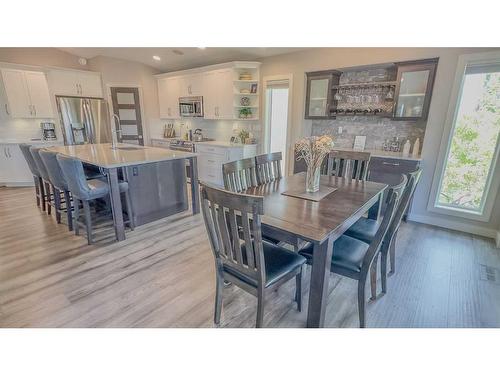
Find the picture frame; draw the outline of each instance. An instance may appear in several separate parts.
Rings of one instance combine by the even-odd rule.
[[[257,83],[253,83],[251,86],[251,88],[250,92],[253,93],[257,93],[257,87],[258,87]]]

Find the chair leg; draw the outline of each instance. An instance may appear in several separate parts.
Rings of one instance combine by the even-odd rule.
[[[221,315],[223,299],[222,301],[223,294],[224,282],[222,275],[217,270],[216,279],[216,289],[215,300],[214,319],[214,323],[217,328],[218,326],[219,328]]]
[[[33,176],[34,180],[35,187],[36,199],[37,206],[40,207],[40,191],[38,178],[35,176]]]
[[[74,197],[73,203],[74,209],[73,221],[74,225],[75,235],[79,235],[79,217],[80,215],[79,210],[80,200]]]
[[[397,231],[394,235],[390,244],[389,252],[390,262],[391,267],[390,270],[389,275],[391,275],[395,273],[395,250],[396,252],[395,246],[397,235]]]
[[[256,328],[261,328],[263,324],[264,309],[265,301],[265,292],[264,287],[259,287],[258,290],[257,296],[258,302],[257,311]]]
[[[383,252],[382,254],[381,252],[381,275],[382,293],[385,294],[386,294],[387,290],[387,252]]]
[[[68,225],[68,229],[69,231],[73,231],[73,225],[72,210],[72,206],[71,199],[69,191],[65,190],[64,193],[65,202],[66,206],[66,212]]]
[[[302,265],[299,275],[298,273],[296,276],[296,287],[295,300],[297,303],[297,308],[300,313],[302,310],[302,276],[304,268]]]
[[[125,194],[125,198],[127,215],[129,220],[129,226],[133,232],[134,228],[135,230],[135,225],[132,214],[131,207],[131,202],[130,195],[128,191],[126,191]]]
[[[358,281],[358,304],[359,318],[360,328],[365,328],[365,288],[366,280],[364,279]]]
[[[91,213],[90,208],[89,201],[83,200],[83,204],[85,219],[86,226],[87,240],[89,245],[91,245],[93,241],[92,240],[92,230]]]
[[[377,254],[374,259],[372,264],[370,268],[370,276],[371,296],[371,300],[376,300],[377,296],[377,275],[378,259],[379,255]]]
[[[61,191],[54,187],[53,186],[54,199],[54,203],[56,214],[56,221],[59,225],[61,222]]]
[[[50,184],[46,182],[44,182],[45,186],[45,190],[47,207],[47,214],[50,215],[51,215],[51,210],[52,206],[51,199],[51,191]]]
[[[40,193],[40,197],[41,201],[42,211],[46,211],[46,201],[45,190],[43,182],[41,178],[39,176],[38,178],[38,182]]]

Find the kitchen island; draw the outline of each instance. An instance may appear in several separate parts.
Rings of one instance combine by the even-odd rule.
[[[193,214],[197,214],[200,209],[199,193],[197,171],[197,154],[193,153],[141,146],[119,143],[115,149],[108,143],[52,147],[51,150],[67,156],[98,167],[105,171],[107,176],[111,194],[110,198],[116,237],[118,241],[124,240],[125,236],[122,206],[118,184],[119,172],[123,179],[129,181],[129,192],[132,198],[131,211],[135,226],[139,225],[171,215],[188,209],[187,196],[187,179],[185,171],[186,160],[190,163],[192,172],[191,181],[191,197]]]

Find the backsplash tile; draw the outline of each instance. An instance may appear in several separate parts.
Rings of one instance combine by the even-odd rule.
[[[425,132],[426,121],[394,121],[388,118],[378,118],[362,116],[353,116],[327,120],[312,120],[312,135],[316,135],[328,134],[334,137],[335,146],[341,148],[349,148],[353,147],[355,136],[359,135],[367,137],[365,148],[371,150],[381,150],[385,140],[397,137],[404,143],[408,138],[412,145],[418,137],[422,145]],[[339,127],[342,127],[342,134],[338,134]]]

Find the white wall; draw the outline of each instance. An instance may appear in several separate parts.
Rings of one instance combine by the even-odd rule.
[[[439,57],[439,61],[422,152],[423,162],[422,161],[423,172],[422,179],[416,192],[411,214],[413,219],[430,223],[494,237],[500,225],[500,197],[498,197],[489,222],[482,223],[471,220],[455,218],[430,212],[426,209],[437,159],[452,87],[459,55],[469,53],[489,51],[495,49],[459,48],[317,48],[284,55],[270,57],[261,60],[261,76],[285,74],[293,74],[294,79],[292,123],[290,148],[300,137],[311,135],[311,120],[304,120],[305,88],[305,72],[355,66]]]

